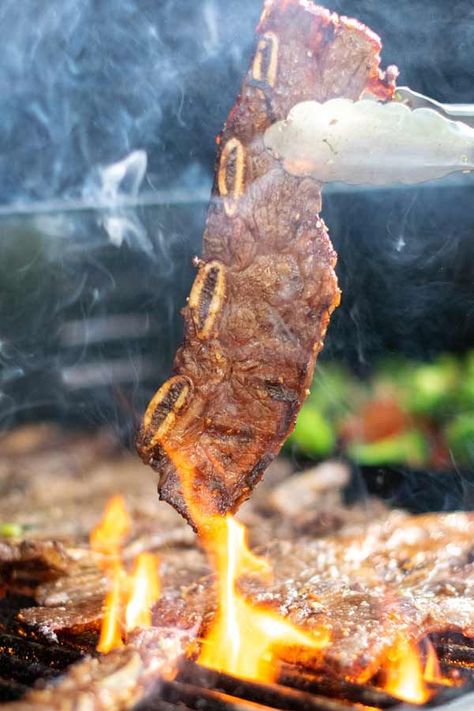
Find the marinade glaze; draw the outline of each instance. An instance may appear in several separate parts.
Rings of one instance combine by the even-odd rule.
[[[311,383],[316,357],[321,349],[331,313],[340,301],[335,271],[336,256],[321,216],[321,188],[314,179],[290,176],[263,145],[263,133],[274,122],[285,118],[294,104],[311,99],[325,101],[335,97],[358,98],[366,91],[388,100],[394,90],[394,75],[379,70],[381,44],[377,36],[354,20],[339,17],[306,0],[274,0],[265,4],[259,25],[256,51],[238,97],[219,138],[214,186],[206,224],[202,258],[196,260],[197,274],[184,310],[184,340],[175,357],[172,377],[155,394],[144,416],[136,444],[141,457],[160,474],[159,495],[196,526],[196,518],[185,501],[193,501],[192,511],[211,515],[233,512],[248,496],[294,426],[295,419]]]

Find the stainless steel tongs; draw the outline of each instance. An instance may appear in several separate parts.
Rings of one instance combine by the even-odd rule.
[[[395,100],[405,104],[411,109],[428,108],[436,111],[448,119],[462,122],[474,128],[474,104],[444,104],[422,94],[414,91],[407,86],[397,87],[395,95]]]

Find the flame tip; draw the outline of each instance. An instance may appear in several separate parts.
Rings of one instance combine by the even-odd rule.
[[[151,607],[158,599],[160,592],[158,573],[158,557],[148,552],[140,553],[134,561],[133,569],[130,576],[125,568],[121,556],[121,549],[131,529],[131,520],[123,496],[116,494],[107,501],[101,522],[91,531],[90,542],[92,549],[104,556],[99,564],[108,578],[108,589],[104,602],[104,611],[97,651],[106,653],[123,646],[123,635],[137,628],[151,627]]]

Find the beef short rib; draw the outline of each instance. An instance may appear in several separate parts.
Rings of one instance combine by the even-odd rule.
[[[142,458],[160,474],[159,494],[196,526],[197,511],[203,515],[233,512],[248,496],[294,426],[297,414],[311,384],[316,357],[321,349],[330,316],[340,299],[335,272],[336,255],[321,216],[321,187],[315,180],[290,176],[264,146],[263,133],[274,122],[285,118],[294,104],[307,100],[325,101],[335,97],[357,99],[365,92],[389,99],[393,93],[395,72],[384,74],[379,69],[381,43],[375,34],[357,22],[337,16],[307,0],[275,0],[266,2],[259,25],[256,50],[240,94],[220,137],[213,192],[207,219],[202,259],[196,260],[198,272],[183,314],[185,322],[184,340],[175,357],[173,375],[154,396],[146,412],[136,445]]]

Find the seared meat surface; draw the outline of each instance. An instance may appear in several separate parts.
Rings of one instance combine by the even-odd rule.
[[[412,516],[397,511],[371,524],[348,525],[334,536],[318,539],[305,538],[271,543],[264,551],[274,570],[274,583],[262,585],[254,580],[242,580],[241,587],[254,602],[276,608],[298,626],[308,629],[326,627],[330,630],[331,642],[317,663],[353,679],[368,680],[377,669],[400,634],[417,641],[434,632],[455,631],[474,637],[474,514],[435,514]],[[185,628],[201,614],[204,626],[213,617],[213,608],[209,601],[210,579],[205,579],[198,584],[184,589],[176,602],[176,593],[159,601],[156,610],[156,623],[172,624],[172,610],[176,610],[174,623]]]
[[[239,97],[220,136],[213,193],[207,220],[202,260],[197,260],[198,273],[183,313],[185,322],[184,342],[176,355],[172,377],[160,388],[147,409],[137,443],[139,454],[160,474],[159,494],[196,526],[196,518],[235,511],[248,496],[294,426],[295,419],[311,383],[316,357],[321,349],[331,313],[338,303],[339,293],[334,269],[336,257],[320,214],[321,206],[320,185],[312,179],[291,177],[263,146],[263,133],[272,123],[285,117],[294,104],[311,99],[322,101],[341,96],[357,100],[365,90],[389,99],[393,91],[394,72],[386,76],[379,70],[380,41],[371,31],[354,21],[336,16],[306,0],[268,0],[259,25],[257,48]]]
[[[332,639],[322,658],[314,662],[350,678],[366,679],[377,669],[387,650],[401,632],[416,640],[432,632],[458,631],[474,637],[474,515],[465,513],[412,516],[396,511],[389,514],[381,505],[368,502],[354,509],[342,508],[340,487],[347,479],[341,464],[327,463],[298,476],[277,461],[261,487],[239,514],[249,526],[250,538],[259,552],[268,557],[274,570],[273,582],[264,585],[253,579],[240,580],[241,589],[257,604],[271,605],[303,628],[327,626]],[[34,599],[16,615],[14,630],[19,626],[22,639],[53,640],[92,654],[97,641],[107,581],[87,543],[88,528],[98,522],[105,499],[123,487],[132,518],[132,531],[122,553],[130,564],[139,550],[155,550],[159,556],[162,597],[154,609],[155,634],[167,637],[170,627],[194,638],[209,624],[215,612],[214,583],[204,553],[198,548],[187,524],[169,507],[159,505],[150,495],[153,486],[137,459],[112,447],[103,448],[98,438],[58,435],[60,439],[44,434],[41,451],[37,447],[5,454],[1,461],[2,517],[25,529],[19,538],[0,539],[0,576],[3,594],[23,592]],[[85,690],[82,674],[96,674],[94,662],[70,678],[70,686]],[[49,703],[47,695],[27,699],[29,704]],[[69,514],[74,511],[75,521],[60,519],[61,506]],[[47,481],[51,494],[48,502],[40,481]],[[109,673],[98,664],[97,679]],[[111,657],[122,665],[120,650]],[[47,539],[54,531],[57,542]]]

